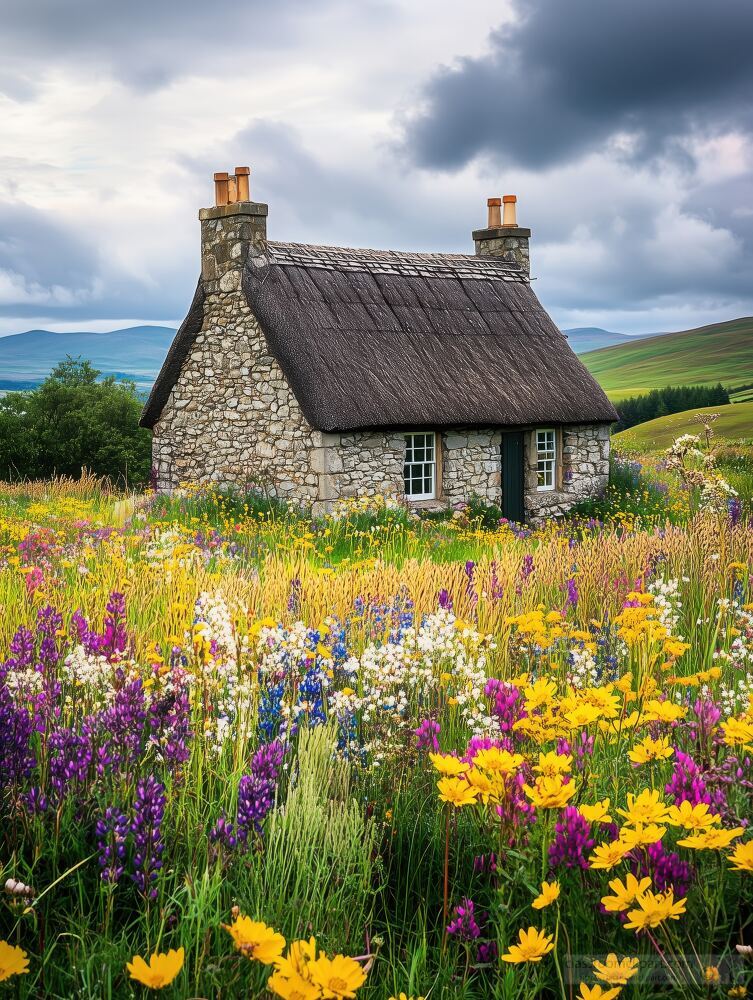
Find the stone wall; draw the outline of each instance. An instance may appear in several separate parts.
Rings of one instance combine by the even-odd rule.
[[[266,206],[245,205],[202,211],[202,276],[206,293],[203,324],[153,432],[153,457],[158,489],[171,489],[183,482],[210,482],[241,485],[261,484],[274,495],[293,498],[304,505],[318,500],[319,478],[311,464],[315,438],[252,313],[241,288],[241,274],[251,242],[263,229]]]
[[[337,498],[381,495],[402,498],[404,442],[403,433],[363,432],[346,434],[322,434],[315,436],[318,446],[312,455],[319,482],[317,512],[325,512]],[[609,425],[574,425],[557,430],[557,443],[559,458],[555,491],[537,492],[535,429],[526,431],[524,440],[525,510],[534,522],[566,513],[577,501],[600,494],[607,486],[609,469]],[[468,501],[473,494],[490,503],[501,505],[501,431],[494,429],[472,431],[457,429],[441,433],[439,472],[442,481],[437,502],[451,506]]]
[[[529,519],[535,524],[549,517],[562,515],[571,509],[579,501],[602,494],[608,485],[610,440],[608,424],[567,425],[557,432],[557,444],[561,458],[555,490],[538,492],[537,487],[537,467],[535,431],[527,432],[525,442],[525,506]]]
[[[493,430],[483,431],[458,431],[445,432],[442,436],[442,498],[450,505],[465,502],[474,494],[489,503],[499,504],[501,499],[501,432]]]

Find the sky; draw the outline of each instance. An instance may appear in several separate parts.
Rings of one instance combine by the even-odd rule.
[[[753,5],[749,0],[242,0],[68,0],[3,0],[0,50],[0,336],[40,327],[57,330],[109,330],[140,323],[177,325],[187,310],[199,270],[198,208],[213,204],[212,172],[250,165],[252,198],[269,203],[268,235],[271,239],[393,249],[472,252],[471,230],[485,226],[487,196],[518,195],[518,224],[532,228],[531,257],[535,291],[560,327],[596,326],[628,333],[670,331],[753,313]]]

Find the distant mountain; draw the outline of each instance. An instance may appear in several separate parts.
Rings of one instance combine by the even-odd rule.
[[[642,339],[646,337],[655,336],[654,334],[643,334],[631,335],[608,331],[597,327],[587,327],[562,330],[568,339],[570,345],[576,354],[581,354],[586,352],[620,344],[626,344],[637,339]]]
[[[43,330],[35,330],[0,338],[0,392],[32,388],[44,380],[54,366],[69,355],[89,361],[104,374],[133,380],[141,394],[147,393],[152,385],[175,334],[175,329],[155,326],[139,326],[106,333],[73,332],[59,333]]]
[[[737,390],[733,395],[733,403],[748,397],[753,386],[753,317],[743,317],[738,319],[709,325],[699,328],[640,339],[633,343],[622,343],[585,354],[581,360],[613,400],[643,393],[670,385],[713,385],[720,382],[728,389]]]

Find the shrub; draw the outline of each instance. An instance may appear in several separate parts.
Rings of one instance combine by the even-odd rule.
[[[61,475],[78,477],[84,468],[128,487],[140,487],[148,482],[151,462],[151,437],[148,430],[138,427],[142,405],[133,383],[116,381],[112,376],[99,380],[100,373],[87,361],[69,358],[56,366],[46,380],[34,391],[9,393],[0,403],[0,477],[7,479],[38,479]]]

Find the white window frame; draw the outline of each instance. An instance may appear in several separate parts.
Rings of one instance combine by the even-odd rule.
[[[555,428],[540,428],[535,431],[535,437],[537,468],[537,492],[548,492],[556,489],[557,460],[557,437]]]
[[[412,501],[436,499],[437,457],[437,438],[435,432],[412,432],[404,434],[405,450],[403,473],[404,489],[406,500]],[[420,490],[413,493],[413,487],[416,481],[420,481]],[[423,456],[416,461],[416,454]],[[428,482],[431,489],[425,489]]]

